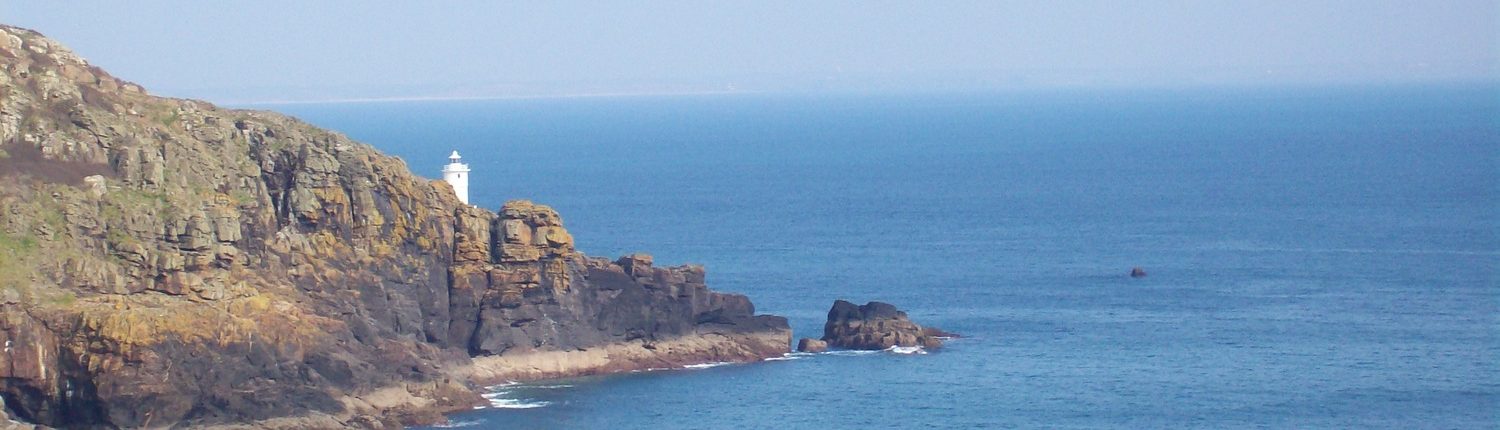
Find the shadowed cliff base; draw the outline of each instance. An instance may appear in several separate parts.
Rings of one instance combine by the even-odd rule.
[[[758,316],[747,297],[708,290],[702,266],[655,267],[646,255],[611,261],[578,253],[559,215],[549,207],[524,201],[508,202],[498,213],[459,203],[449,185],[413,175],[402,161],[342,136],[276,113],[222,109],[201,101],[158,98],[83,61],[64,47],[29,30],[0,26],[0,175],[0,382],[0,394],[10,418],[57,427],[123,427],[390,428],[442,419],[441,413],[470,407],[482,401],[475,388],[496,379],[579,375],[712,361],[746,361],[781,355],[790,345],[790,331],[782,317]]]

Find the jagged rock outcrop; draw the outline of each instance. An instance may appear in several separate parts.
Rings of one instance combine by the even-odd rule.
[[[780,317],[756,316],[748,298],[707,290],[702,266],[653,267],[648,256],[614,261],[581,255],[555,210],[525,201],[509,202],[497,213],[460,203],[445,183],[414,176],[403,162],[338,134],[275,113],[222,109],[204,102],[153,97],[139,86],[111,76],[35,32],[0,25],[0,345],[0,397],[14,419],[60,427],[174,427],[245,423],[278,428],[391,427],[437,419],[437,414],[479,403],[474,385],[500,378],[560,376],[642,368],[667,363],[756,360],[786,352],[791,334]],[[538,364],[537,357],[572,357]]]
[[[922,347],[930,349],[942,347],[942,338],[954,336],[934,328],[925,328],[910,321],[905,312],[901,311],[894,306],[883,302],[870,302],[864,305],[858,305],[842,300],[837,300],[829,311],[822,339],[830,347],[861,350],[881,350],[893,347]]]

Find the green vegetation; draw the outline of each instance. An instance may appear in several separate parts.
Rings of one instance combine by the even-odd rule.
[[[180,118],[180,113],[174,109],[169,113],[164,113],[156,117],[157,122],[167,127],[171,127],[175,124],[177,124]]]
[[[126,214],[140,212],[144,209],[150,209],[150,212],[169,207],[167,195],[162,192],[134,189],[126,189],[105,194],[105,204],[101,206],[101,216],[110,221],[122,221]]]
[[[38,242],[35,237],[27,236],[16,236],[0,232],[0,290],[15,290],[23,293],[27,291],[30,281],[29,276],[31,271],[28,265],[30,258],[38,248]]]
[[[77,296],[71,291],[60,291],[45,298],[45,302],[50,305],[60,307],[70,307],[76,302]]]
[[[106,233],[106,241],[112,248],[117,249],[139,243],[139,240],[127,234],[122,229],[110,228]]]
[[[170,204],[166,194],[159,192],[134,189],[127,189],[105,194],[103,203],[100,207],[100,219],[106,227],[105,240],[110,249],[115,250],[128,249],[132,246],[142,244],[141,240],[131,234],[131,230],[137,223],[132,220],[138,216],[159,216],[169,220],[180,218],[180,209]],[[121,258],[117,253],[110,253],[113,258]]]
[[[67,223],[62,209],[53,203],[52,205],[46,205],[39,209],[37,215],[45,225],[53,228],[53,231],[61,232],[67,229]]]
[[[13,257],[25,255],[36,249],[38,245],[36,238],[29,236],[14,236],[0,231],[0,261],[5,261],[8,256]]]
[[[254,202],[254,198],[248,191],[237,188],[230,192],[230,197],[234,205],[242,205]]]

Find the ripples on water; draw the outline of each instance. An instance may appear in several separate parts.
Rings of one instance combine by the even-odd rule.
[[[454,423],[472,428],[895,428],[1065,427],[1494,428],[1500,397],[1497,293],[1500,121],[1495,88],[1407,88],[1277,91],[877,97],[732,96],[294,106],[294,113],[400,156],[418,170],[434,177],[449,149],[459,149],[473,165],[473,201],[492,208],[511,198],[530,198],[557,207],[583,251],[603,257],[648,250],[660,263],[705,263],[712,288],[749,294],[760,311],[787,316],[800,336],[817,337],[833,299],[894,302],[915,320],[966,336],[930,354],[850,353],[787,357],[763,363],[569,380],[566,388],[506,386],[493,392],[494,407],[455,415]],[[1133,265],[1148,269],[1143,280],[1125,276]]]

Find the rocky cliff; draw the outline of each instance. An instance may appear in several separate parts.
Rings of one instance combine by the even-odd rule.
[[[0,25],[0,345],[0,396],[10,418],[59,427],[149,427],[251,424],[263,427],[394,427],[478,402],[473,387],[489,380],[574,375],[710,361],[750,361],[787,352],[791,334],[783,318],[757,315],[746,297],[707,290],[702,266],[655,267],[649,256],[635,255],[612,261],[579,254],[558,213],[545,206],[517,200],[494,212],[461,204],[445,183],[414,176],[403,162],[342,136],[275,113],[222,109],[205,102],[151,97],[140,86],[111,76],[33,31]]]

